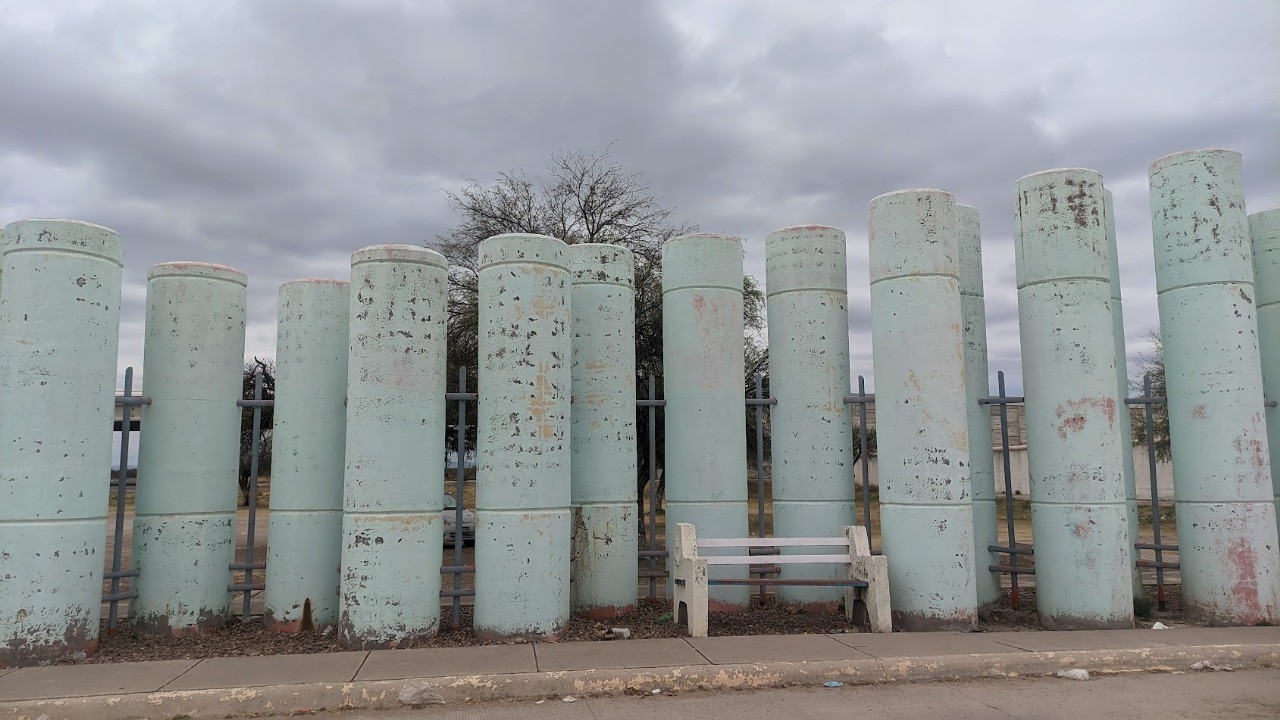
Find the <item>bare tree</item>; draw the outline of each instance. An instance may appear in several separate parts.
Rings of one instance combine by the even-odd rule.
[[[454,386],[459,368],[466,368],[473,379],[478,365],[478,247],[485,238],[504,233],[537,233],[559,238],[568,243],[610,243],[628,248],[636,254],[635,276],[637,388],[645,388],[649,375],[662,375],[662,313],[661,246],[668,238],[696,231],[696,226],[676,220],[674,208],[665,206],[639,174],[627,172],[605,151],[593,153],[579,151],[556,153],[542,176],[533,180],[520,170],[501,172],[488,187],[471,179],[461,191],[445,193],[450,207],[461,217],[457,225],[436,238],[436,246],[450,262],[450,302],[447,333],[450,388]],[[744,277],[744,350],[750,366],[745,381],[746,395],[754,394],[754,373],[767,368],[767,352],[758,339],[764,326],[764,290],[751,277]],[[641,496],[648,477],[647,458],[648,434],[647,415],[643,410],[638,417],[639,488]],[[448,445],[455,450],[456,408],[450,406]],[[663,431],[660,413],[656,440],[661,458]],[[747,436],[753,448],[756,436],[753,429]]]
[[[242,397],[247,400],[254,399],[255,378],[260,374],[262,378],[262,400],[273,400],[275,396],[275,364],[272,358],[256,358],[244,364],[242,379]],[[243,504],[247,506],[249,502],[250,478],[252,467],[253,419],[253,408],[243,407],[241,413],[240,454],[238,479]],[[262,407],[259,435],[259,474],[269,474],[271,469],[273,416],[273,407]]]
[[[1144,394],[1145,380],[1149,377],[1151,382],[1150,389],[1151,396],[1167,398],[1167,390],[1164,365],[1162,340],[1158,330],[1152,329],[1147,331],[1145,336],[1152,344],[1152,351],[1139,356],[1136,376],[1129,379],[1131,388],[1138,397]],[[1168,461],[1171,457],[1171,445],[1168,407],[1167,402],[1152,406],[1154,447],[1158,459]],[[1146,442],[1145,409],[1139,407],[1137,411],[1130,413],[1133,440],[1134,444],[1142,444]]]

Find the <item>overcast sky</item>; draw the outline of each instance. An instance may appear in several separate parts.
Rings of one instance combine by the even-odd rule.
[[[852,372],[871,376],[866,203],[877,194],[909,187],[943,187],[982,213],[991,367],[1020,378],[1012,243],[1013,187],[1019,176],[1052,167],[1083,166],[1101,171],[1116,200],[1130,357],[1144,350],[1143,333],[1157,326],[1147,182],[1147,165],[1172,151],[1224,146],[1244,153],[1248,210],[1280,206],[1280,3],[1275,0],[912,2],[598,2],[279,0],[245,2],[0,0],[0,223],[37,216],[82,219],[115,228],[127,244],[120,365],[141,365],[146,269],[158,261],[193,260],[230,264],[251,277],[247,356],[274,354],[277,286],[292,277],[348,277],[350,252],[374,243],[426,243],[454,223],[443,193],[517,167],[536,173],[557,150],[611,150],[628,171],[642,173],[679,219],[746,238],[747,271],[763,279],[764,235],[787,224],[822,223],[843,227],[849,238]]]

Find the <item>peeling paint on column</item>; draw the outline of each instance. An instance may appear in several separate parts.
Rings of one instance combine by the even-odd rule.
[[[447,261],[439,252],[409,245],[374,245],[355,252],[351,261],[345,462],[340,583],[339,639],[345,647],[360,649],[393,648],[410,641],[432,636],[438,631],[443,547],[443,503],[446,363]]]
[[[1133,621],[1132,551],[1130,547],[1123,456],[1132,452],[1125,447],[1120,426],[1128,422],[1118,388],[1111,296],[1111,256],[1106,228],[1105,193],[1099,173],[1084,169],[1057,169],[1027,175],[1018,181],[1016,191],[1015,248],[1036,569],[1037,607],[1041,623],[1048,629],[1130,628]]]
[[[975,623],[977,608],[968,423],[966,407],[963,320],[959,287],[959,251],[954,198],[942,190],[904,190],[880,196],[870,202],[869,254],[883,553],[888,556],[894,622],[906,630],[966,629]]]
[[[1265,414],[1252,253],[1242,185],[1241,156],[1234,151],[1214,149],[1177,153],[1160,159],[1149,168],[1159,310],[1168,401],[1184,610],[1189,619],[1225,625],[1280,621],[1280,559]]]
[[[572,390],[571,351],[571,284],[565,243],[543,235],[504,234],[486,239],[479,248],[479,354],[477,450],[475,633],[482,639],[555,639],[567,624],[570,609],[571,479],[570,399]]]
[[[956,205],[956,214],[959,257],[959,285],[963,321],[969,450],[974,526],[974,556],[976,588],[979,612],[984,613],[994,608],[1000,599],[1000,575],[989,571],[989,566],[1001,564],[999,556],[987,550],[990,546],[1001,544],[998,537],[990,406],[981,404],[979,399],[991,395],[988,362],[980,219],[977,209],[963,205]]]
[[[2,257],[4,285],[0,292],[0,444],[0,588],[0,667],[40,664],[93,652],[97,645],[100,607],[111,435],[106,431],[112,419],[123,249],[119,236],[112,230],[87,223],[62,220],[24,220],[5,226]]]
[[[1122,442],[1125,451],[1122,456],[1125,482],[1128,547],[1133,561],[1139,557],[1134,545],[1140,541],[1136,476],[1133,449],[1132,425],[1129,409],[1123,401],[1129,397],[1129,382],[1123,308],[1113,196],[1110,190],[1104,190],[1105,201],[1104,216],[1109,251],[1111,255],[1110,276],[1111,303],[1118,389],[1116,398],[1121,402],[1120,427]],[[1144,591],[1141,568],[1131,561],[1130,571],[1134,596],[1139,597]]]
[[[145,392],[153,401],[144,413],[144,431],[140,437],[133,544],[133,565],[140,573],[135,586],[139,595],[131,607],[134,629],[147,634],[165,634],[208,629],[224,624],[230,614],[230,564],[234,558],[235,520],[241,413],[236,403],[241,396],[248,282],[243,272],[221,265],[181,262],[155,265],[148,272],[147,310],[143,367]]]
[[[349,344],[350,282],[308,278],[282,284],[279,294],[269,540],[264,598],[264,622],[267,627],[286,632],[336,625],[338,619],[345,455],[346,396]]]
[[[698,234],[672,238],[663,244],[663,340],[665,438],[666,520],[667,528],[681,522],[695,525],[700,538],[746,537],[748,533],[745,427],[743,288],[743,240],[728,235]],[[710,591],[710,608],[729,611],[747,608],[750,593],[746,586],[713,586]],[[711,566],[710,577],[746,579],[748,568],[743,566]],[[708,549],[703,554],[740,554],[741,549]]]
[[[844,398],[850,390],[845,232],[833,227],[808,225],[783,228],[766,237],[766,280],[768,311],[770,395],[778,401],[770,410],[772,434],[773,532],[776,537],[842,537],[844,527],[856,524],[851,422]],[[844,595],[843,588],[797,587],[779,586],[778,599],[818,610],[836,611]],[[843,578],[844,569],[838,565],[802,565],[782,564],[782,578]],[[812,554],[824,551],[812,548],[784,548],[785,554]]]
[[[636,485],[637,463],[636,429],[634,257],[629,249],[609,244],[578,244],[567,247],[567,260],[572,282],[572,333],[571,460],[573,527],[571,609],[588,617],[608,618],[634,610],[637,596],[638,523],[636,517]]]
[[[1254,268],[1261,364],[1265,395],[1268,401],[1280,401],[1280,208],[1252,214],[1249,218]],[[1274,469],[1280,466],[1280,407],[1270,407],[1266,410],[1275,513],[1280,521],[1280,475]]]

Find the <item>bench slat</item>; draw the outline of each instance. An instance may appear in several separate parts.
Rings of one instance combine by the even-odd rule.
[[[697,538],[697,548],[748,547],[757,547],[836,546],[848,547],[849,541],[844,538],[817,537],[819,538],[725,538]]]
[[[769,564],[846,564],[852,562],[849,554],[824,554],[822,555],[792,555],[750,556],[746,555],[730,556],[707,556],[698,558],[705,561],[709,565],[736,565]]]

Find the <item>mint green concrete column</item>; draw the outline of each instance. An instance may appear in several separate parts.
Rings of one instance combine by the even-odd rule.
[[[663,346],[665,417],[666,526],[673,529],[676,523],[693,523],[700,538],[747,537],[748,533],[745,424],[743,292],[743,246],[740,238],[723,235],[700,234],[675,237],[663,244]],[[747,586],[711,586],[710,607],[714,610],[737,610],[748,606],[749,592]],[[710,578],[747,578],[747,566],[711,566]],[[740,547],[717,554],[742,554]]]
[[[941,190],[906,190],[879,196],[870,202],[869,260],[883,551],[888,558],[894,624],[910,631],[971,627],[976,619],[977,601],[963,325],[959,280],[960,265],[954,197]]]
[[[609,244],[576,244],[567,248],[567,259],[572,281],[572,375],[571,420],[573,533],[571,605],[574,611],[593,618],[613,617],[634,610],[637,596],[638,533],[636,494],[637,460],[636,431],[634,257],[629,249]]]
[[[341,554],[339,638],[344,647],[364,649],[396,647],[410,641],[434,635],[438,629],[443,548],[443,504],[447,261],[439,252],[409,245],[374,245],[355,252],[351,264],[345,460]]]
[[[143,369],[145,393],[153,402],[145,411],[139,449],[132,564],[140,573],[135,585],[138,595],[131,607],[134,629],[151,635],[211,629],[223,625],[230,615],[230,564],[234,558],[241,413],[236,401],[241,398],[248,281],[243,273],[223,265],[180,262],[155,265],[149,269]]]
[[[342,540],[347,374],[349,345],[350,283],[338,280],[310,279],[285,282],[279,290],[271,492],[264,612],[266,626],[286,632],[336,625],[339,615],[339,574]]]
[[[1241,156],[1233,151],[1216,149],[1178,153],[1159,159],[1149,168],[1159,310],[1168,401],[1184,610],[1189,619],[1215,624],[1246,625],[1280,620],[1280,559],[1260,362],[1252,252],[1241,177]]]
[[[856,524],[852,448],[852,427],[844,398],[850,390],[845,232],[836,228],[817,225],[788,227],[766,236],[766,280],[768,312],[770,395],[778,401],[770,410],[772,446],[773,534],[777,537],[839,537],[847,526]],[[844,595],[842,588],[780,586],[776,594],[781,601],[804,605],[816,610],[835,611]],[[837,565],[800,565],[782,564],[782,578],[843,578],[844,569]],[[811,548],[785,548],[786,554],[819,554],[824,550]]]
[[[1255,278],[1260,349],[1265,396],[1270,401],[1280,400],[1280,208],[1249,215]],[[1274,468],[1280,468],[1280,408],[1270,407],[1266,409],[1274,499],[1277,516],[1280,520],[1280,476]]]
[[[1035,555],[1037,607],[1041,623],[1048,629],[1128,628],[1133,624],[1132,550],[1129,540],[1123,456],[1132,451],[1123,445],[1121,423],[1127,421],[1119,398],[1111,306],[1111,260],[1105,220],[1105,197],[1100,174],[1086,169],[1055,169],[1029,175],[1018,180],[1016,194],[1015,246]]]
[[[572,388],[571,291],[567,246],[558,239],[540,235],[503,234],[484,240],[479,249],[479,358],[477,438],[477,497],[475,631],[480,639],[555,639],[567,624],[570,609],[571,495],[570,403]]]
[[[98,640],[107,500],[121,286],[122,243],[114,230],[82,222],[36,219],[7,224],[1,249],[4,284],[0,292],[0,469],[0,667],[42,664],[95,651]]]
[[[998,536],[991,415],[991,406],[980,403],[980,398],[991,396],[988,363],[980,220],[978,211],[973,207],[956,205],[957,241],[959,252],[959,286],[963,323],[965,378],[974,532],[974,568],[979,612],[984,613],[994,608],[1000,600],[1000,575],[989,570],[989,566],[1001,564],[998,555],[987,550],[991,546],[1000,544]]]
[[[1136,479],[1134,459],[1131,416],[1129,406],[1124,402],[1129,396],[1129,382],[1126,344],[1113,195],[1110,190],[1104,190],[1105,206],[1105,227],[1111,260],[1110,270],[1111,310],[1115,347],[1118,411],[1122,443],[1125,450],[1122,457],[1125,482],[1128,545],[1132,561],[1136,561],[1138,553],[1134,545],[1140,541]],[[1141,597],[1144,591],[1141,568],[1131,561],[1130,573],[1132,579],[1134,597]]]

